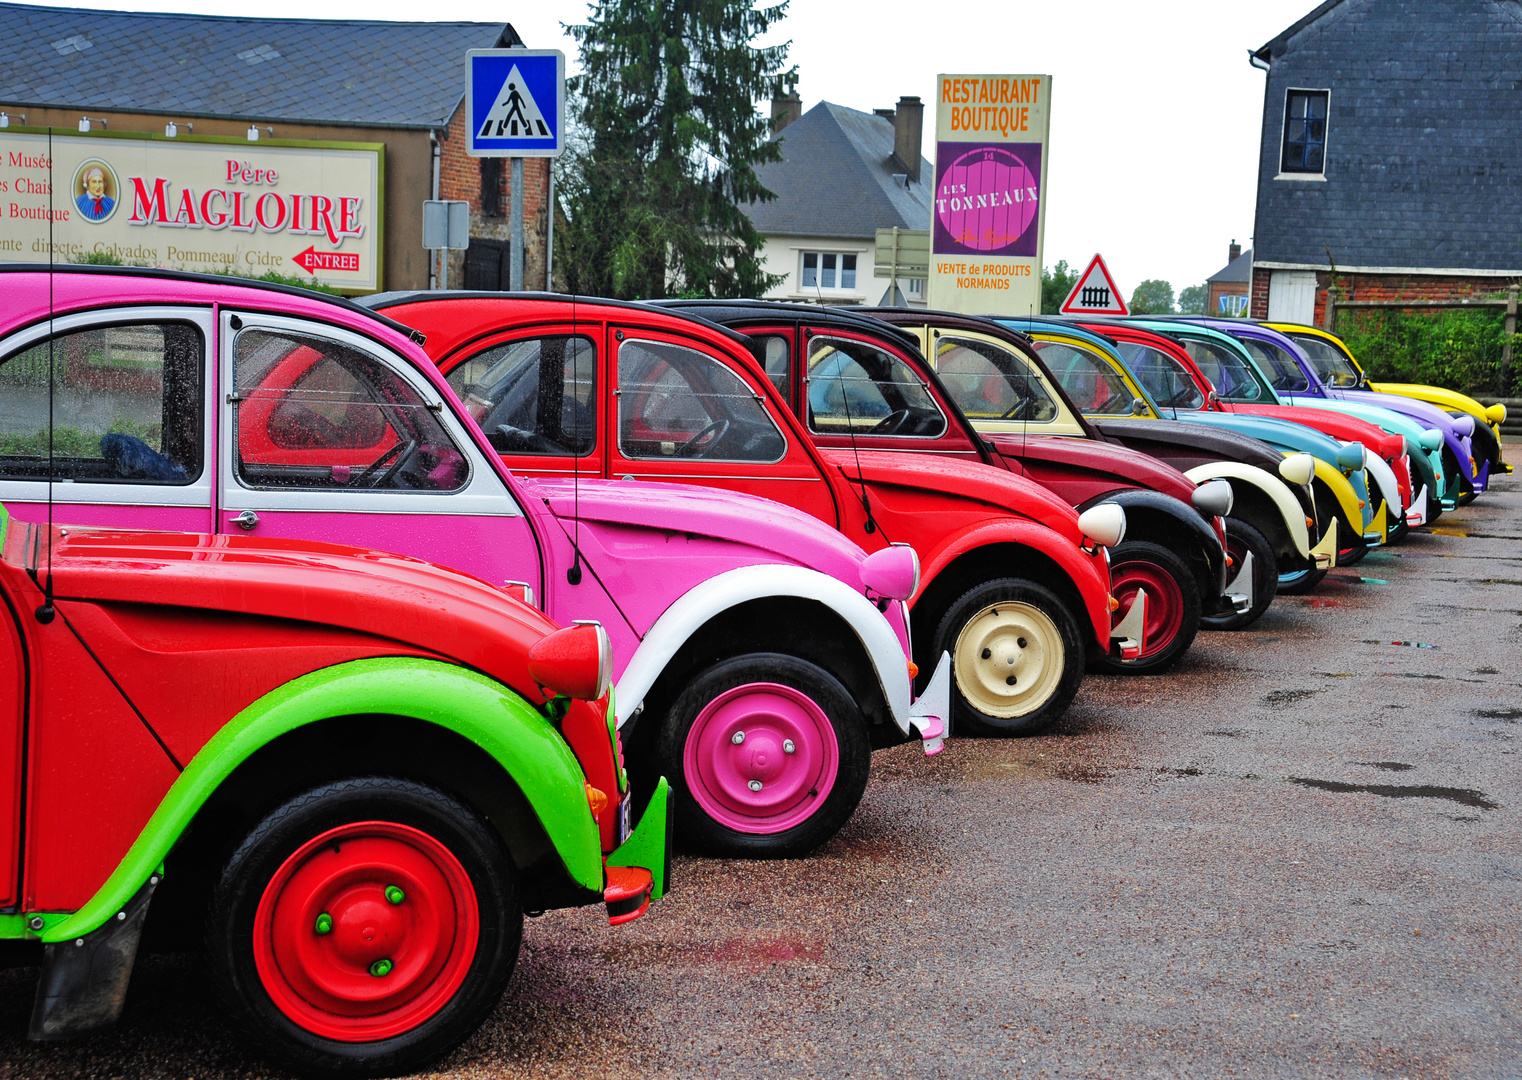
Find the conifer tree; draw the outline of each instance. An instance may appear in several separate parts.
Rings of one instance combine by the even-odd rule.
[[[758,254],[763,242],[745,212],[750,204],[775,197],[759,182],[756,166],[781,159],[780,148],[770,140],[770,121],[756,106],[782,85],[796,81],[796,67],[784,68],[789,44],[758,48],[754,42],[785,14],[787,2],[759,8],[750,0],[594,0],[588,23],[568,28],[580,47],[582,74],[568,83],[577,132],[558,168],[561,214],[556,226],[556,265],[567,289],[585,294],[644,300],[672,295],[726,297],[757,296],[782,279],[763,270]]]

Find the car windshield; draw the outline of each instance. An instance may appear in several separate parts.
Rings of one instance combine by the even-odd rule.
[[[1088,350],[1058,342],[1038,340],[1033,344],[1063,389],[1083,413],[1093,415],[1132,415],[1135,398],[1121,377],[1106,361]]]
[[[1194,412],[1203,408],[1205,399],[1187,369],[1175,358],[1162,351],[1147,345],[1122,341],[1116,347],[1135,375],[1160,406]]]
[[[991,342],[979,339],[943,336],[936,341],[936,368],[948,392],[967,416],[974,420],[1008,420],[1046,423],[1057,419],[1058,407],[1041,383],[1039,376],[1024,358]]]
[[[1309,382],[1299,364],[1286,352],[1273,344],[1249,338],[1239,338],[1260,366],[1275,390],[1284,393],[1304,392],[1309,389]]]
[[[1310,335],[1291,335],[1293,339],[1306,354],[1312,367],[1325,386],[1337,388],[1355,388],[1360,385],[1361,378],[1354,364],[1335,346],[1326,340]]]
[[[1238,402],[1263,401],[1268,395],[1246,360],[1230,348],[1215,342],[1187,339],[1183,343],[1187,352],[1223,401]]]

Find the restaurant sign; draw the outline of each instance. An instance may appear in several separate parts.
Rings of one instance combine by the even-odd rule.
[[[306,278],[346,290],[375,290],[381,283],[384,147],[380,144],[303,142],[288,140],[245,141],[202,137],[169,138],[137,133],[76,133],[57,129],[13,128],[0,130],[0,261],[78,263],[105,257],[127,264],[257,277],[269,272]]]
[[[934,308],[970,313],[1020,315],[1039,310],[1051,76],[983,75],[940,75],[937,80],[937,144],[931,220],[931,250],[928,304]]]

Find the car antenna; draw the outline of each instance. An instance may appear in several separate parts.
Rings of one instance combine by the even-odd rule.
[[[580,566],[579,533],[579,456],[580,452],[579,409],[573,408],[572,459],[573,487],[573,564],[567,571],[567,580],[570,585],[579,585],[582,579],[582,570]],[[573,406],[576,404],[576,381],[579,374],[579,362],[574,358],[579,354],[575,347],[576,337],[576,296],[573,292],[571,299],[571,334],[567,342],[572,351],[573,362]],[[562,382],[564,379],[564,352],[562,358]],[[564,412],[564,406],[562,401],[562,417]]]
[[[49,250],[48,273],[49,300],[48,355],[48,439],[46,575],[43,587],[44,599],[34,612],[37,622],[43,625],[51,624],[55,616],[52,558],[54,506],[55,440],[54,408],[55,396],[55,351],[54,318],[55,308],[53,263],[56,251],[54,244],[53,181],[53,162],[52,129],[50,125],[48,132],[49,202],[48,227]]]
[[[869,535],[875,533],[878,528],[873,515],[865,482],[865,477],[860,460],[853,420],[841,370],[837,367],[835,378],[841,390],[842,399],[846,414],[847,428],[857,472],[857,476],[861,503],[866,516],[864,531]],[[816,271],[816,292],[821,308],[825,306]]]

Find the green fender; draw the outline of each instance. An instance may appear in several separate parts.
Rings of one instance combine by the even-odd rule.
[[[66,941],[96,930],[120,910],[157,870],[204,803],[239,765],[269,742],[304,725],[341,716],[372,713],[401,716],[435,724],[461,735],[488,753],[520,787],[575,882],[597,893],[604,891],[604,877],[600,835],[587,803],[583,770],[561,735],[544,717],[510,688],[477,672],[446,663],[416,658],[377,658],[346,663],[307,674],[272,691],[240,712],[200,749],[170,789],[120,864],[90,901],[71,916],[47,926],[39,936],[46,942]]]

